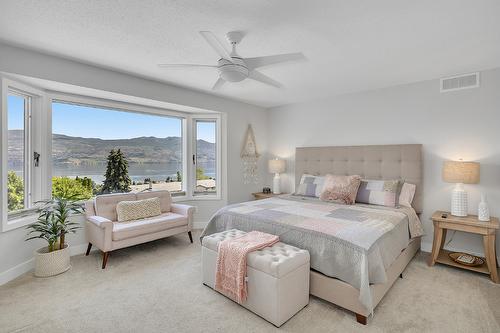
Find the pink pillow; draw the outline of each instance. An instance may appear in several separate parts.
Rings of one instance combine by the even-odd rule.
[[[347,176],[340,176],[328,174],[325,177],[325,181],[322,193],[320,195],[320,200],[327,201],[348,204],[354,204],[358,189],[360,185],[361,181],[361,177],[357,175]]]

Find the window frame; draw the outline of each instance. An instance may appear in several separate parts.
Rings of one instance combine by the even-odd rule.
[[[194,200],[221,200],[222,196],[220,192],[222,183],[221,178],[221,148],[222,144],[221,125],[221,118],[219,115],[216,117],[208,117],[203,114],[196,114],[191,117],[192,136],[191,140],[192,144],[192,163],[191,163],[193,170],[191,173],[191,194]],[[210,194],[196,193],[197,181],[196,176],[197,156],[197,122],[214,122],[216,131],[215,135],[216,155],[215,159],[216,167],[216,194]]]
[[[43,110],[44,100],[44,92],[31,86],[15,81],[6,78],[2,78],[1,89],[1,124],[0,128],[1,136],[1,152],[0,175],[2,190],[0,191],[2,227],[3,232],[18,228],[34,222],[37,219],[32,215],[36,208],[34,204],[37,201],[42,200],[44,191],[43,176],[46,166],[43,162],[43,156],[40,160],[38,167],[34,167],[33,152],[35,151],[39,152],[43,150],[43,143],[41,139],[42,128],[44,121],[44,114]],[[8,208],[8,191],[7,187],[8,159],[8,95],[17,95],[28,99],[28,115],[25,108],[24,123],[24,166],[23,179],[25,186],[25,208],[21,210],[9,213]]]
[[[182,194],[172,194],[172,202],[197,201],[208,201],[222,200],[223,196],[222,181],[222,169],[221,164],[223,163],[222,148],[222,114],[214,112],[212,113],[190,113],[130,103],[92,97],[50,91],[47,98],[49,106],[47,146],[49,153],[48,161],[50,172],[48,188],[51,190],[52,182],[52,103],[57,102],[101,108],[119,111],[147,114],[171,117],[182,119],[182,130],[183,170]],[[195,120],[205,120],[216,121],[217,135],[217,142],[216,173],[221,176],[217,177],[216,184],[218,190],[216,195],[194,195],[195,182],[192,181],[196,176],[196,171],[191,161],[192,156],[195,152],[193,145],[193,141],[195,130]]]
[[[7,99],[11,96],[16,96],[23,99],[23,181],[24,185],[23,194],[24,198],[23,203],[24,208],[11,212],[7,212],[9,220],[14,216],[23,214],[23,212],[28,211],[32,208],[32,172],[33,167],[31,163],[27,163],[29,159],[33,154],[31,138],[32,134],[31,133],[32,127],[31,123],[32,115],[32,96],[16,89],[9,88],[7,91]],[[8,143],[8,121],[9,107],[7,103],[6,113],[7,115],[6,125],[7,123],[7,145]],[[8,164],[8,149],[6,159]],[[7,165],[7,172],[9,171]]]
[[[86,107],[91,107],[113,111],[124,112],[174,118],[181,120],[181,131],[182,163],[182,167],[183,177],[181,192],[172,192],[172,198],[185,198],[188,191],[184,180],[184,176],[186,173],[187,154],[185,149],[186,145],[186,117],[184,113],[169,110],[165,110],[133,104],[83,96],[77,96],[69,94],[51,93],[49,98],[50,102],[50,126],[49,145],[50,159],[49,163],[51,172],[49,188],[52,189],[52,115],[52,103],[58,103],[69,104]]]

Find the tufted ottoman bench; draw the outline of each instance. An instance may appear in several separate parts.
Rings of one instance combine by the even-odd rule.
[[[247,279],[248,297],[242,306],[262,317],[278,327],[279,327],[309,303],[309,281],[310,259],[308,251],[279,242],[272,246],[250,253],[247,258]],[[234,229],[206,236],[202,239],[202,265],[203,283],[214,289],[215,281],[218,245],[220,241],[243,235],[247,232]]]

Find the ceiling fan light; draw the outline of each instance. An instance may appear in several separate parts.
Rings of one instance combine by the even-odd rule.
[[[227,66],[220,67],[220,75],[225,81],[232,82],[239,82],[247,78],[248,76],[248,71],[249,70],[244,67],[236,65],[225,65]]]

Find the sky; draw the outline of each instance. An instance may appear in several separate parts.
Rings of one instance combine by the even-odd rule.
[[[8,95],[8,129],[24,129],[24,100],[22,97],[15,95]]]
[[[152,136],[162,138],[173,136],[181,137],[182,123],[180,119],[168,117],[112,110],[53,102],[52,107],[52,132],[56,134],[62,134],[70,136],[107,139],[125,139],[146,136]],[[23,98],[15,95],[8,95],[8,123],[9,129],[23,129]],[[198,138],[210,142],[215,142],[215,123],[198,123],[197,130]]]

